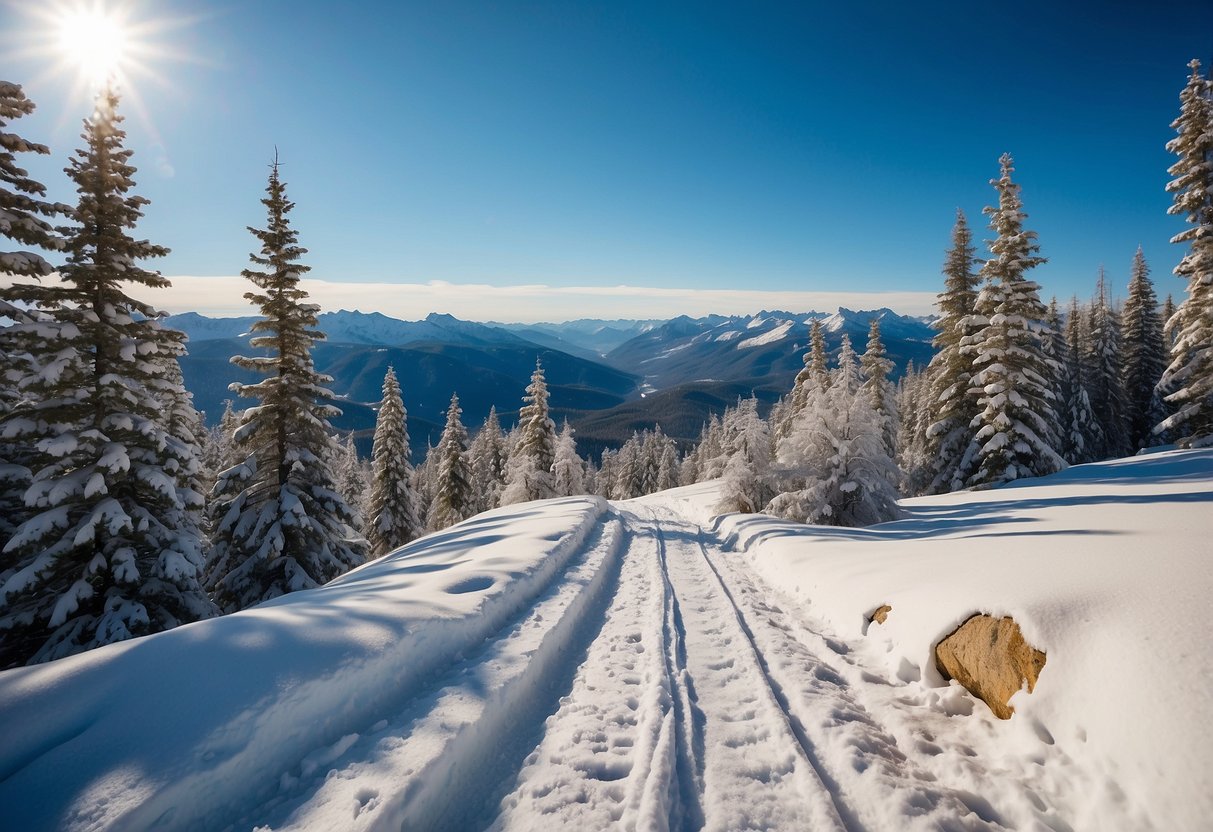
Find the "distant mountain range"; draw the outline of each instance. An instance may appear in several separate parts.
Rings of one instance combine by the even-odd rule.
[[[399,375],[409,416],[410,436],[417,451],[438,440],[451,392],[459,392],[466,425],[474,431],[495,404],[505,426],[513,423],[536,358],[543,360],[555,418],[573,422],[583,454],[619,444],[634,431],[659,423],[670,436],[691,441],[707,418],[741,396],[757,395],[765,409],[789,388],[802,363],[811,321],[822,320],[829,349],[836,353],[844,333],[850,335],[856,351],[864,350],[871,319],[879,316],[885,345],[899,375],[909,359],[920,365],[930,359],[933,332],[927,319],[900,316],[888,309],[861,311],[841,309],[832,314],[771,311],[749,316],[680,317],[670,320],[580,320],[557,324],[505,324],[468,322],[437,312],[419,321],[403,321],[377,313],[339,311],[320,314],[319,327],[328,337],[314,352],[317,368],[335,378],[332,387],[344,414],[335,423],[339,429],[354,431],[363,452],[368,452],[384,371],[392,364]],[[257,317],[215,318],[186,313],[166,318],[166,324],[188,334],[190,341],[182,365],[187,385],[211,424],[219,419],[230,382],[256,379],[229,363],[232,355],[250,353],[249,332]]]

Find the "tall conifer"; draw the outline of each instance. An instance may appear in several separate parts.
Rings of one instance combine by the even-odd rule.
[[[8,301],[42,309],[39,321],[18,321],[18,334],[33,362],[19,381],[21,401],[5,416],[1,435],[32,450],[27,463],[33,476],[24,503],[34,509],[6,544],[4,555],[15,567],[0,590],[0,666],[47,660],[209,616],[214,610],[201,588],[202,542],[194,514],[201,499],[191,491],[191,477],[197,470],[197,448],[180,422],[190,404],[181,386],[177,358],[183,351],[184,335],[160,326],[161,312],[125,293],[128,283],[158,289],[170,285],[164,277],[139,265],[142,260],[164,256],[168,249],[130,236],[148,200],[130,193],[134,174],[114,90],[103,90],[81,136],[86,141],[66,170],[79,192],[71,224],[63,229],[67,255],[59,285],[16,284],[5,294]]]
[[[213,496],[214,538],[208,565],[208,584],[224,611],[235,611],[284,594],[321,585],[366,560],[366,542],[355,533],[356,513],[339,494],[330,462],[334,452],[330,419],[341,414],[331,403],[330,378],[314,369],[312,345],[325,337],[316,327],[319,307],[307,302],[308,294],[298,284],[308,267],[298,261],[306,253],[288,219],[294,204],[288,200],[275,157],[266,191],[267,228],[250,230],[261,246],[249,259],[257,268],[241,272],[257,289],[244,297],[260,308],[262,318],[253,324],[250,345],[267,353],[256,357],[235,356],[233,364],[268,376],[255,384],[232,384],[233,391],[258,403],[245,411],[233,440],[240,462],[220,475]]]
[[[1175,275],[1187,281],[1187,295],[1167,327],[1174,335],[1169,364],[1161,380],[1159,389],[1174,412],[1155,428],[1156,433],[1171,433],[1181,447],[1203,447],[1213,444],[1213,83],[1202,75],[1199,60],[1190,62],[1192,73],[1181,97],[1181,114],[1171,125],[1179,133],[1166,147],[1180,158],[1169,170],[1174,179],[1166,186],[1174,201],[1168,213],[1185,217],[1189,227],[1172,238],[1173,243],[1188,244],[1187,252],[1175,270]]]
[[[974,472],[967,481],[974,486],[992,486],[1022,477],[1040,476],[1066,467],[1057,451],[1055,399],[1057,369],[1044,353],[1041,341],[1048,335],[1047,310],[1038,296],[1039,286],[1025,276],[1028,270],[1046,261],[1037,254],[1036,233],[1025,229],[1019,185],[1012,181],[1013,161],[1008,153],[1000,158],[1001,176],[990,182],[999,193],[999,205],[985,209],[996,236],[990,243],[992,258],[983,265],[985,283],[979,293],[971,322],[977,331],[961,340],[961,352],[972,359],[974,372],[969,391],[979,407],[971,459]]]

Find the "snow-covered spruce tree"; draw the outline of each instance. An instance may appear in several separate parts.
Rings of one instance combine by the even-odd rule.
[[[642,440],[639,434],[635,432],[621,447],[614,458],[613,473],[610,494],[610,499],[625,500],[641,496],[643,492],[641,455],[642,451]]]
[[[372,557],[378,557],[412,541],[424,532],[419,513],[418,499],[414,487],[414,473],[407,429],[407,414],[394,368],[389,367],[385,375],[380,406],[378,410],[372,452],[372,473],[367,518],[367,536]]]
[[[358,507],[362,504],[368,483],[356,447],[353,431],[347,433],[345,442],[340,445],[336,457],[335,472],[337,481],[338,491],[348,506],[355,510],[355,516],[359,515]],[[360,527],[362,518],[359,517],[355,527]]]
[[[657,492],[680,486],[680,465],[677,446],[673,439],[666,437],[660,451],[656,487]]]
[[[457,395],[453,394],[447,413],[447,418],[443,433],[435,452],[436,476],[433,496],[429,507],[428,526],[431,531],[441,530],[460,522],[475,514],[471,469],[466,451],[468,436],[460,418],[462,413]]]
[[[506,438],[501,429],[494,405],[484,423],[472,442],[469,450],[477,511],[486,511],[498,507],[505,484],[508,456]]]
[[[1189,245],[1188,251],[1174,271],[1177,276],[1187,281],[1187,295],[1168,326],[1175,338],[1167,367],[1159,384],[1173,412],[1155,428],[1155,433],[1169,433],[1180,447],[1205,447],[1213,445],[1213,83],[1202,75],[1199,61],[1192,61],[1190,78],[1181,96],[1181,114],[1171,125],[1179,134],[1166,145],[1179,158],[1169,171],[1174,178],[1166,187],[1174,196],[1169,213],[1184,216],[1189,226],[1171,239],[1173,243]]]
[[[79,192],[70,227],[61,228],[67,254],[59,286],[17,283],[4,293],[7,302],[43,310],[37,320],[17,318],[16,333],[33,362],[18,383],[20,401],[3,419],[0,435],[29,449],[28,466],[33,475],[24,502],[31,510],[5,546],[4,559],[13,567],[0,590],[0,667],[48,660],[206,617],[215,612],[201,588],[202,543],[192,512],[200,500],[188,492],[188,474],[195,470],[197,449],[169,425],[178,414],[175,407],[165,414],[165,401],[186,402],[178,373],[168,372],[183,351],[183,335],[161,327],[158,310],[125,294],[126,283],[162,289],[169,281],[138,263],[168,250],[130,236],[147,200],[129,193],[135,182],[114,91],[104,90],[82,134],[85,144],[66,170]]]
[[[1000,158],[1001,176],[991,182],[999,193],[999,206],[985,209],[996,238],[989,243],[993,257],[982,266],[986,281],[978,295],[971,321],[977,331],[961,340],[960,352],[972,360],[974,372],[968,394],[976,399],[979,411],[972,424],[977,430],[967,458],[961,462],[962,469],[975,471],[967,480],[970,486],[989,487],[1023,477],[1041,476],[1063,469],[1066,464],[1057,451],[1055,397],[1057,368],[1045,356],[1041,340],[1047,336],[1047,310],[1039,298],[1038,285],[1026,277],[1027,271],[1045,260],[1037,255],[1036,234],[1022,226],[1025,218],[1017,184],[1012,181],[1013,165],[1009,153]]]
[[[267,228],[249,230],[260,243],[260,251],[249,256],[256,268],[241,271],[258,289],[244,297],[259,307],[262,318],[253,324],[250,345],[268,354],[256,357],[234,356],[233,364],[268,376],[255,384],[232,384],[233,391],[258,403],[244,411],[233,445],[239,462],[219,475],[212,497],[213,538],[206,579],[216,601],[225,612],[243,609],[283,594],[322,585],[366,560],[366,542],[355,533],[356,514],[339,493],[329,461],[333,448],[331,420],[341,412],[327,402],[334,395],[325,387],[332,379],[316,371],[312,356],[313,343],[325,337],[317,328],[318,306],[310,303],[298,280],[309,269],[298,261],[306,253],[287,217],[294,206],[287,198],[275,158],[266,190]]]
[[[54,231],[53,220],[70,212],[69,206],[45,201],[46,189],[43,184],[29,177],[28,172],[18,164],[16,153],[46,155],[50,152],[47,146],[27,140],[15,133],[8,132],[11,122],[33,112],[35,105],[25,95],[20,85],[0,80],[0,235],[20,245],[51,252],[63,251],[65,241]],[[20,249],[16,251],[0,251],[0,273],[16,278],[39,277],[50,274],[54,269],[41,253]]]
[[[1097,290],[1089,311],[1088,337],[1085,342],[1086,385],[1092,408],[1100,425],[1104,444],[1093,449],[1098,458],[1120,457],[1130,453],[1127,425],[1127,410],[1121,379],[1122,351],[1119,317],[1110,302],[1104,273],[1101,267],[1097,284]]]
[[[781,437],[787,434],[796,418],[806,405],[815,386],[828,386],[830,382],[828,359],[823,330],[819,319],[814,319],[810,326],[810,341],[803,358],[803,366],[795,378],[790,397],[790,405],[784,413],[784,417],[776,428],[777,436]]]
[[[961,489],[972,472],[962,464],[970,456],[975,429],[972,423],[979,413],[976,399],[969,395],[973,370],[972,357],[961,350],[964,340],[973,336],[983,324],[975,315],[980,277],[976,269],[979,262],[965,215],[959,209],[952,233],[952,245],[946,254],[943,268],[944,290],[938,295],[937,304],[940,315],[933,344],[937,352],[928,365],[920,400],[925,407],[927,425],[920,459],[923,469],[911,469],[911,477],[917,486],[913,493],[941,494]]]
[[[209,436],[203,446],[202,460],[206,478],[210,484],[202,493],[209,494],[220,472],[235,464],[233,445],[233,436],[239,425],[239,415],[234,409],[231,399],[224,401],[224,411],[218,424],[206,430]]]
[[[577,453],[573,430],[566,419],[557,440],[553,466],[553,485],[556,496],[571,496],[584,493],[585,465]]]
[[[33,179],[17,162],[17,153],[50,154],[47,147],[5,131],[12,121],[32,112],[35,107],[18,84],[0,80],[0,236],[20,246],[55,252],[62,250],[64,243],[52,226],[51,220],[68,212],[69,207],[45,201],[45,185]],[[26,516],[24,493],[29,484],[28,447],[0,438],[0,553],[16,528]],[[35,369],[26,363],[32,357],[21,342],[34,333],[24,327],[0,326],[0,419],[14,407],[20,399],[18,387],[22,376]],[[30,250],[0,251],[0,273],[15,278],[37,278],[51,273],[53,268],[43,255]],[[10,305],[6,290],[0,289],[0,316],[15,322],[31,323],[42,316],[37,311]],[[6,573],[6,561],[0,556],[0,585]]]
[[[1060,388],[1062,392],[1060,431],[1062,456],[1073,465],[1096,460],[1096,450],[1105,445],[1102,429],[1091,406],[1086,386],[1088,371],[1085,361],[1088,317],[1075,296],[1071,301],[1065,324],[1065,362],[1062,367]]]
[[[770,489],[771,438],[768,423],[759,416],[756,398],[741,400],[730,416],[729,457],[725,465],[720,500],[715,511],[753,513],[758,511],[774,496]]]
[[[1121,380],[1124,393],[1129,444],[1128,450],[1132,452],[1155,443],[1152,428],[1164,418],[1166,414],[1155,388],[1166,366],[1163,334],[1157,299],[1142,250],[1139,245],[1133,260],[1127,298],[1121,314],[1122,359],[1121,366]]]
[[[501,498],[502,505],[555,497],[551,471],[555,455],[556,434],[555,425],[549,414],[548,393],[542,365],[538,360],[523,400],[524,404],[519,413],[518,440],[510,455],[508,462],[506,485]]]
[[[1164,344],[1169,351],[1174,342],[1174,331],[1171,324],[1175,317],[1177,309],[1174,303],[1172,295],[1168,294],[1163,305],[1162,317]]]
[[[601,454],[599,467],[596,479],[596,489],[594,493],[607,499],[611,499],[617,470],[617,453],[605,448]]]
[[[894,368],[894,363],[889,359],[881,338],[879,319],[874,317],[871,321],[867,345],[860,362],[865,379],[863,387],[880,421],[885,442],[890,457],[897,458],[899,418],[897,407],[895,386],[888,377]]]
[[[886,451],[879,422],[868,397],[848,382],[859,374],[852,349],[844,348],[839,357],[840,367],[828,389],[815,385],[789,436],[778,442],[777,455],[781,478],[794,485],[794,490],[785,490],[768,503],[763,511],[776,516],[808,523],[844,526],[864,526],[895,519],[900,515],[894,483],[898,477],[895,464]]]

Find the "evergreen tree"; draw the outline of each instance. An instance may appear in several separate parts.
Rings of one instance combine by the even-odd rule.
[[[555,495],[551,470],[554,462],[556,437],[555,425],[549,414],[548,393],[541,363],[537,360],[519,415],[518,427],[519,439],[508,460],[507,483],[502,495],[501,504],[506,505],[533,500],[550,498]]]
[[[792,432],[778,444],[777,457],[781,467],[782,491],[763,509],[766,513],[803,522],[843,526],[863,526],[894,519],[900,515],[894,483],[897,479],[896,465],[886,452],[879,420],[867,397],[848,381],[860,374],[853,353],[845,339],[834,381],[828,388],[816,386],[795,422]]]
[[[553,466],[553,485],[556,496],[571,496],[584,493],[584,464],[578,455],[572,429],[566,419],[557,440]]]
[[[244,297],[260,308],[262,318],[253,324],[251,346],[268,354],[256,357],[233,356],[234,365],[268,376],[255,384],[232,384],[233,391],[258,403],[245,411],[233,440],[239,463],[221,473],[212,498],[214,531],[207,578],[215,600],[225,612],[240,610],[283,594],[322,585],[366,560],[366,542],[355,533],[356,514],[339,493],[329,462],[333,448],[330,420],[341,412],[327,402],[334,395],[325,387],[332,379],[316,371],[312,356],[313,344],[325,337],[316,327],[319,307],[309,302],[298,281],[309,268],[298,261],[305,253],[287,216],[294,206],[287,198],[275,158],[266,190],[267,228],[249,230],[260,243],[260,252],[249,256],[258,268],[241,271],[258,289]]]
[[[656,490],[663,491],[680,486],[680,465],[677,446],[673,439],[667,438],[661,450],[658,467]]]
[[[383,383],[382,398],[378,411],[372,453],[372,475],[367,517],[367,536],[372,557],[381,556],[406,544],[420,536],[423,531],[414,484],[414,476],[407,427],[407,414],[394,368],[389,366]]]
[[[971,321],[978,329],[961,340],[961,352],[972,359],[974,371],[968,395],[975,397],[980,412],[973,422],[977,430],[969,460],[962,461],[962,467],[972,463],[974,470],[967,483],[987,487],[1019,478],[1049,474],[1066,467],[1056,450],[1055,367],[1045,356],[1041,341],[1047,334],[1047,311],[1039,297],[1037,284],[1026,278],[1027,270],[1046,261],[1038,255],[1035,232],[1024,230],[1020,187],[1012,181],[1012,158],[1006,153],[1000,158],[1001,177],[991,182],[999,193],[999,206],[985,209],[996,237],[989,245],[993,257],[982,266],[986,281],[979,293]]]
[[[508,455],[505,435],[502,432],[494,406],[490,408],[489,414],[470,447],[472,478],[475,488],[476,504],[478,511],[485,511],[495,508],[500,504],[501,494],[505,486]]]
[[[894,368],[894,363],[889,360],[881,338],[879,318],[875,318],[871,321],[867,345],[860,363],[865,379],[862,386],[867,395],[880,423],[888,455],[892,458],[896,457],[898,446],[898,430],[900,422],[897,407],[895,386],[888,377]]]
[[[811,395],[814,385],[825,387],[830,384],[830,375],[828,367],[828,356],[820,320],[814,319],[810,326],[810,342],[803,359],[804,366],[795,378],[792,389],[790,406],[777,430],[779,436],[786,435],[796,417],[805,407]]]
[[[625,500],[641,496],[643,492],[641,455],[642,449],[642,441],[640,435],[635,432],[620,448],[614,460],[613,481],[611,487],[610,498],[618,500]]]
[[[52,227],[51,220],[69,210],[66,206],[45,202],[46,187],[30,177],[17,162],[17,153],[50,154],[47,147],[5,131],[12,121],[32,112],[35,107],[17,84],[0,80],[0,235],[20,245],[48,251],[61,251],[64,243]],[[30,482],[29,449],[22,443],[16,443],[0,437],[0,553],[15,530],[28,515],[23,496]],[[28,364],[29,353],[21,342],[33,334],[27,327],[0,327],[0,419],[14,408],[20,399],[18,387],[23,376],[37,370]],[[37,278],[53,272],[51,264],[40,254],[28,250],[0,251],[0,273],[16,278]],[[10,290],[0,289],[0,317],[6,317],[15,323],[32,324],[44,316],[38,311],[10,304]],[[12,570],[0,555],[0,586]]]
[[[1155,389],[1165,368],[1162,322],[1159,316],[1157,299],[1142,250],[1139,246],[1133,260],[1130,282],[1121,320],[1122,346],[1121,380],[1125,398],[1128,439],[1128,451],[1134,451],[1152,444],[1152,430],[1166,415]]]
[[[1086,343],[1089,339],[1086,329],[1087,316],[1080,307],[1076,298],[1072,298],[1065,326],[1065,347],[1061,389],[1063,395],[1060,434],[1062,455],[1071,465],[1095,461],[1098,449],[1105,445],[1101,426],[1092,408],[1087,390],[1088,369],[1085,362]]]
[[[1121,378],[1121,337],[1118,317],[1109,300],[1104,272],[1101,267],[1097,285],[1097,291],[1089,310],[1084,362],[1085,378],[1092,409],[1099,423],[1103,444],[1094,448],[1096,458],[1120,457],[1128,453],[1129,442],[1126,421],[1126,407]]]
[[[458,396],[453,394],[447,413],[446,424],[438,446],[435,450],[436,474],[433,497],[429,507],[428,526],[433,531],[444,529],[472,516],[474,512],[474,498],[471,478],[472,474],[466,453],[467,433],[460,419],[461,413]]]
[[[356,509],[362,504],[367,486],[367,480],[357,450],[353,431],[347,433],[345,442],[340,445],[334,466],[336,475],[338,491],[348,506],[355,509],[355,515],[361,515]],[[361,523],[355,524],[360,527]]]
[[[730,413],[729,457],[724,469],[720,500],[715,511],[753,513],[759,511],[771,498],[769,479],[771,440],[768,425],[758,414],[757,400],[753,397],[740,401],[735,410]]]
[[[1164,342],[1169,352],[1174,343],[1174,330],[1172,326],[1172,321],[1175,320],[1176,308],[1171,294],[1168,294],[1164,302],[1162,317]]]
[[[1169,362],[1159,386],[1174,411],[1154,429],[1156,433],[1169,432],[1180,447],[1203,447],[1213,444],[1213,83],[1202,76],[1199,61],[1192,61],[1190,79],[1181,96],[1181,114],[1172,124],[1178,135],[1167,144],[1168,150],[1180,157],[1169,171],[1174,178],[1166,187],[1174,196],[1169,213],[1184,216],[1189,226],[1174,237],[1171,242],[1190,246],[1174,273],[1187,281],[1187,295],[1167,327],[1175,334]]]
[[[924,491],[931,494],[946,493],[962,488],[971,472],[962,464],[970,455],[975,429],[972,425],[978,414],[976,399],[968,394],[973,372],[972,357],[961,350],[965,339],[975,335],[980,325],[975,315],[980,277],[975,269],[979,262],[965,215],[959,209],[952,233],[952,245],[946,255],[943,270],[945,280],[943,292],[938,295],[937,304],[940,315],[933,344],[937,351],[928,366],[920,398],[928,425],[922,436],[923,448],[920,458],[923,469],[912,472],[913,480],[921,486],[913,492]]]
[[[16,133],[6,132],[12,121],[33,112],[36,105],[25,96],[21,86],[7,81],[0,81],[0,235],[21,245],[57,252],[64,250],[64,241],[56,232],[52,224],[54,218],[71,213],[69,206],[45,201],[46,188],[43,184],[29,177],[28,172],[18,164],[16,153],[49,154],[49,149],[44,145],[26,140]],[[22,278],[47,276],[55,269],[40,253],[29,251],[0,251],[0,273]]]
[[[164,277],[139,265],[139,261],[166,255],[167,249],[130,236],[148,200],[129,193],[135,182],[114,91],[102,92],[82,134],[85,144],[65,171],[77,186],[78,202],[69,215],[75,224],[62,229],[67,254],[59,286],[17,283],[5,292],[5,302],[43,311],[36,318],[17,316],[11,335],[33,360],[18,380],[19,400],[3,418],[0,436],[29,450],[26,466],[33,474],[23,502],[32,509],[4,547],[8,576],[0,590],[0,667],[48,660],[210,616],[214,609],[201,589],[202,543],[193,514],[200,499],[188,491],[197,463],[197,449],[173,423],[187,402],[176,365],[185,337],[160,325],[158,310],[125,294],[125,283],[161,289],[169,284]]]

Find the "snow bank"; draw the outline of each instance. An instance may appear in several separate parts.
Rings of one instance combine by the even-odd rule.
[[[1171,452],[1075,467],[1063,473],[998,489],[902,501],[909,518],[861,530],[809,527],[753,515],[726,515],[715,520],[714,529],[727,545],[743,552],[766,581],[802,602],[840,636],[887,662],[891,675],[919,688],[925,699],[986,723],[963,729],[1030,762],[1043,744],[1073,765],[1087,785],[1072,792],[1067,819],[1077,828],[1204,829],[1213,813],[1213,653],[1208,634],[1213,605],[1213,451]],[[982,706],[955,710],[955,694],[944,691],[933,661],[934,644],[974,612],[1014,616],[1029,641],[1048,655],[1034,694],[1018,693],[1011,701],[1017,712],[1009,722],[996,722]],[[713,495],[710,483],[659,495],[689,515],[705,513]],[[886,624],[868,628],[865,617],[883,603],[893,607]]]
[[[253,609],[43,665],[0,672],[0,796],[5,828],[25,830],[103,828],[221,828],[279,792],[285,771],[307,776],[342,754],[387,711],[407,701],[418,686],[529,606],[567,564],[606,512],[606,502],[590,497],[525,504],[484,514],[369,563],[320,588],[286,596]]]

